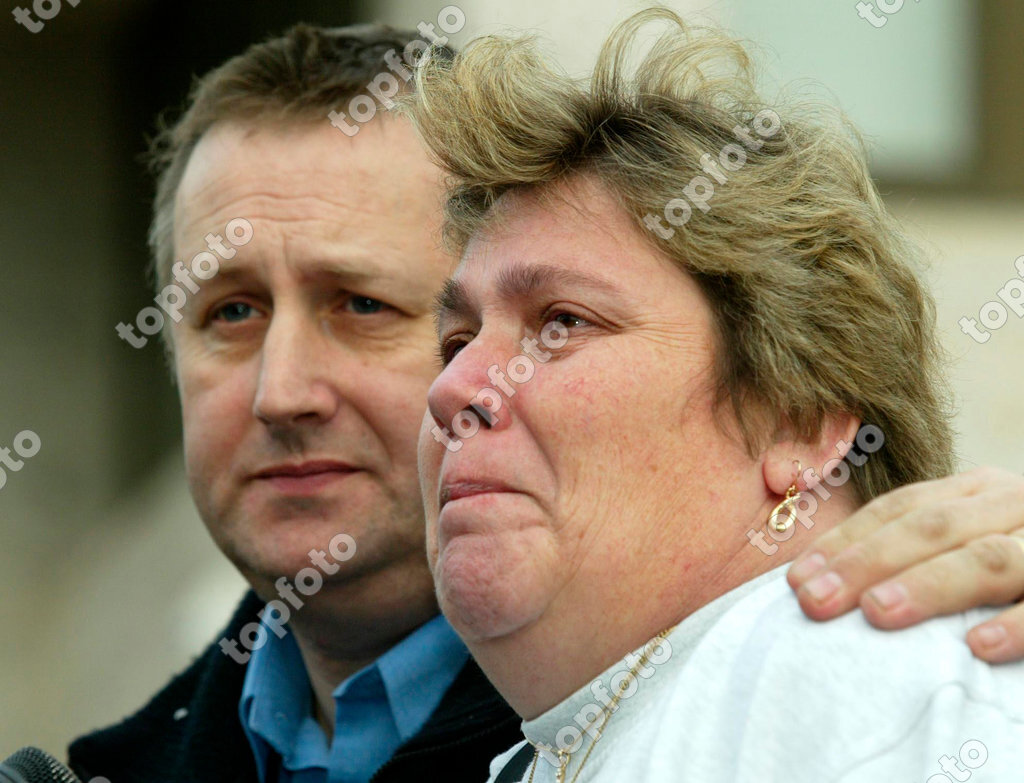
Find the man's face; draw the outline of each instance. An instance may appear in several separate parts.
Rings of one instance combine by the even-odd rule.
[[[429,592],[423,555],[423,517],[416,473],[415,444],[428,386],[436,372],[432,301],[452,262],[439,246],[441,182],[405,119],[381,118],[350,139],[326,122],[280,126],[226,123],[209,130],[193,152],[176,199],[175,259],[188,261],[206,246],[207,233],[223,234],[232,218],[250,221],[254,234],[187,303],[184,319],[173,327],[176,371],[181,395],[188,480],[197,506],[218,545],[262,595],[271,595],[273,581],[310,565],[309,550],[326,549],[333,537],[342,532],[355,538],[358,553],[334,576],[334,583],[390,569],[400,582]]]
[[[759,464],[747,455],[741,440],[725,434],[715,411],[713,314],[695,282],[652,248],[631,219],[600,186],[583,179],[559,190],[564,199],[545,203],[532,194],[509,194],[497,206],[507,208],[501,220],[471,241],[442,302],[438,333],[446,366],[432,386],[420,441],[421,471],[428,526],[427,547],[442,609],[468,643],[480,642],[531,629],[553,642],[579,623],[582,633],[603,634],[605,624],[629,625],[630,618],[609,610],[666,591],[677,573],[698,574],[724,546],[740,550],[747,540],[728,526],[742,511],[765,502]],[[511,376],[510,359],[523,351],[521,341],[554,320],[564,324],[568,339],[519,383],[496,410],[492,401],[484,404],[497,418],[452,450],[434,437],[434,425],[457,431],[453,421],[483,388],[501,389],[494,365]]]

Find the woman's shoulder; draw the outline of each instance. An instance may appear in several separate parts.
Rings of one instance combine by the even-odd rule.
[[[896,633],[872,628],[858,611],[825,624],[804,617],[780,570],[776,578],[763,579],[708,623],[686,657],[667,671],[655,711],[645,723],[664,739],[674,765],[686,758],[698,780],[848,781],[894,779],[893,775],[929,776],[942,771],[938,761],[944,753],[954,755],[971,740],[999,747],[1000,763],[1024,765],[1024,664],[992,666],[973,657],[964,640],[967,630],[993,609],[941,618]]]
[[[862,701],[865,697],[894,702],[928,693],[945,684],[957,683],[974,698],[1001,704],[1024,720],[1024,701],[1008,698],[1007,688],[1024,696],[1024,663],[994,666],[973,657],[965,641],[967,631],[974,625],[999,611],[993,608],[940,617],[900,631],[882,631],[871,626],[858,609],[830,622],[816,622],[803,615],[781,569],[737,601],[704,633],[689,662],[694,668],[729,672],[729,681],[767,689],[772,682],[789,689],[789,694],[825,695]]]

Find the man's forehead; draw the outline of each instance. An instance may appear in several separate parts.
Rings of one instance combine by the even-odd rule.
[[[342,238],[333,241],[303,236],[283,243],[265,243],[261,246],[252,246],[228,259],[220,262],[218,277],[226,279],[241,279],[253,275],[268,279],[279,273],[284,273],[297,280],[312,283],[320,283],[331,280],[344,281],[355,284],[373,281],[391,281],[398,283],[426,275],[428,268],[415,269],[412,265],[400,263],[401,259],[387,249],[368,248],[361,244],[347,242]]]
[[[190,157],[177,192],[176,207],[180,209],[198,202],[214,201],[250,193],[297,198],[305,196],[338,203],[372,207],[374,203],[425,212],[437,210],[441,199],[442,176],[440,170],[430,161],[407,120],[400,117],[384,117],[365,126],[355,137],[345,136],[327,122],[250,120],[218,122],[201,137]],[[367,194],[375,197],[367,202]]]
[[[287,243],[297,251],[317,255],[317,244],[347,245],[365,254],[372,251],[402,254],[419,253],[428,258],[445,257],[445,273],[450,269],[450,258],[440,250],[441,172],[428,160],[407,120],[387,118],[368,125],[352,140],[328,124],[266,127],[227,122],[212,129],[197,146],[177,194],[174,235],[175,252],[179,255],[201,245],[206,234],[234,217],[244,217],[256,226],[257,240]]]

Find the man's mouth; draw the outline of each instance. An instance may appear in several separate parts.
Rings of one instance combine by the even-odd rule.
[[[335,460],[311,460],[298,463],[281,463],[268,466],[252,474],[252,479],[261,483],[265,482],[281,491],[291,493],[303,493],[316,492],[361,470],[349,464]]]

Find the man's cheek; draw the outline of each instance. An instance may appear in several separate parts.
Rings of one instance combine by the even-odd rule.
[[[427,560],[430,572],[434,576],[438,557],[438,548],[436,534],[436,525],[428,522],[427,526],[426,537]]]
[[[439,473],[441,456],[439,447],[431,433],[433,421],[428,412],[423,418],[418,440],[417,453],[417,465],[423,499],[430,498],[430,488],[434,487],[435,494]]]
[[[235,432],[232,436],[232,428],[226,425],[232,420],[228,410],[206,409],[192,403],[183,409],[183,435],[185,460],[190,482],[196,490],[206,495],[216,480],[217,474],[225,475],[229,473],[232,465],[232,443],[241,444],[242,432]]]

